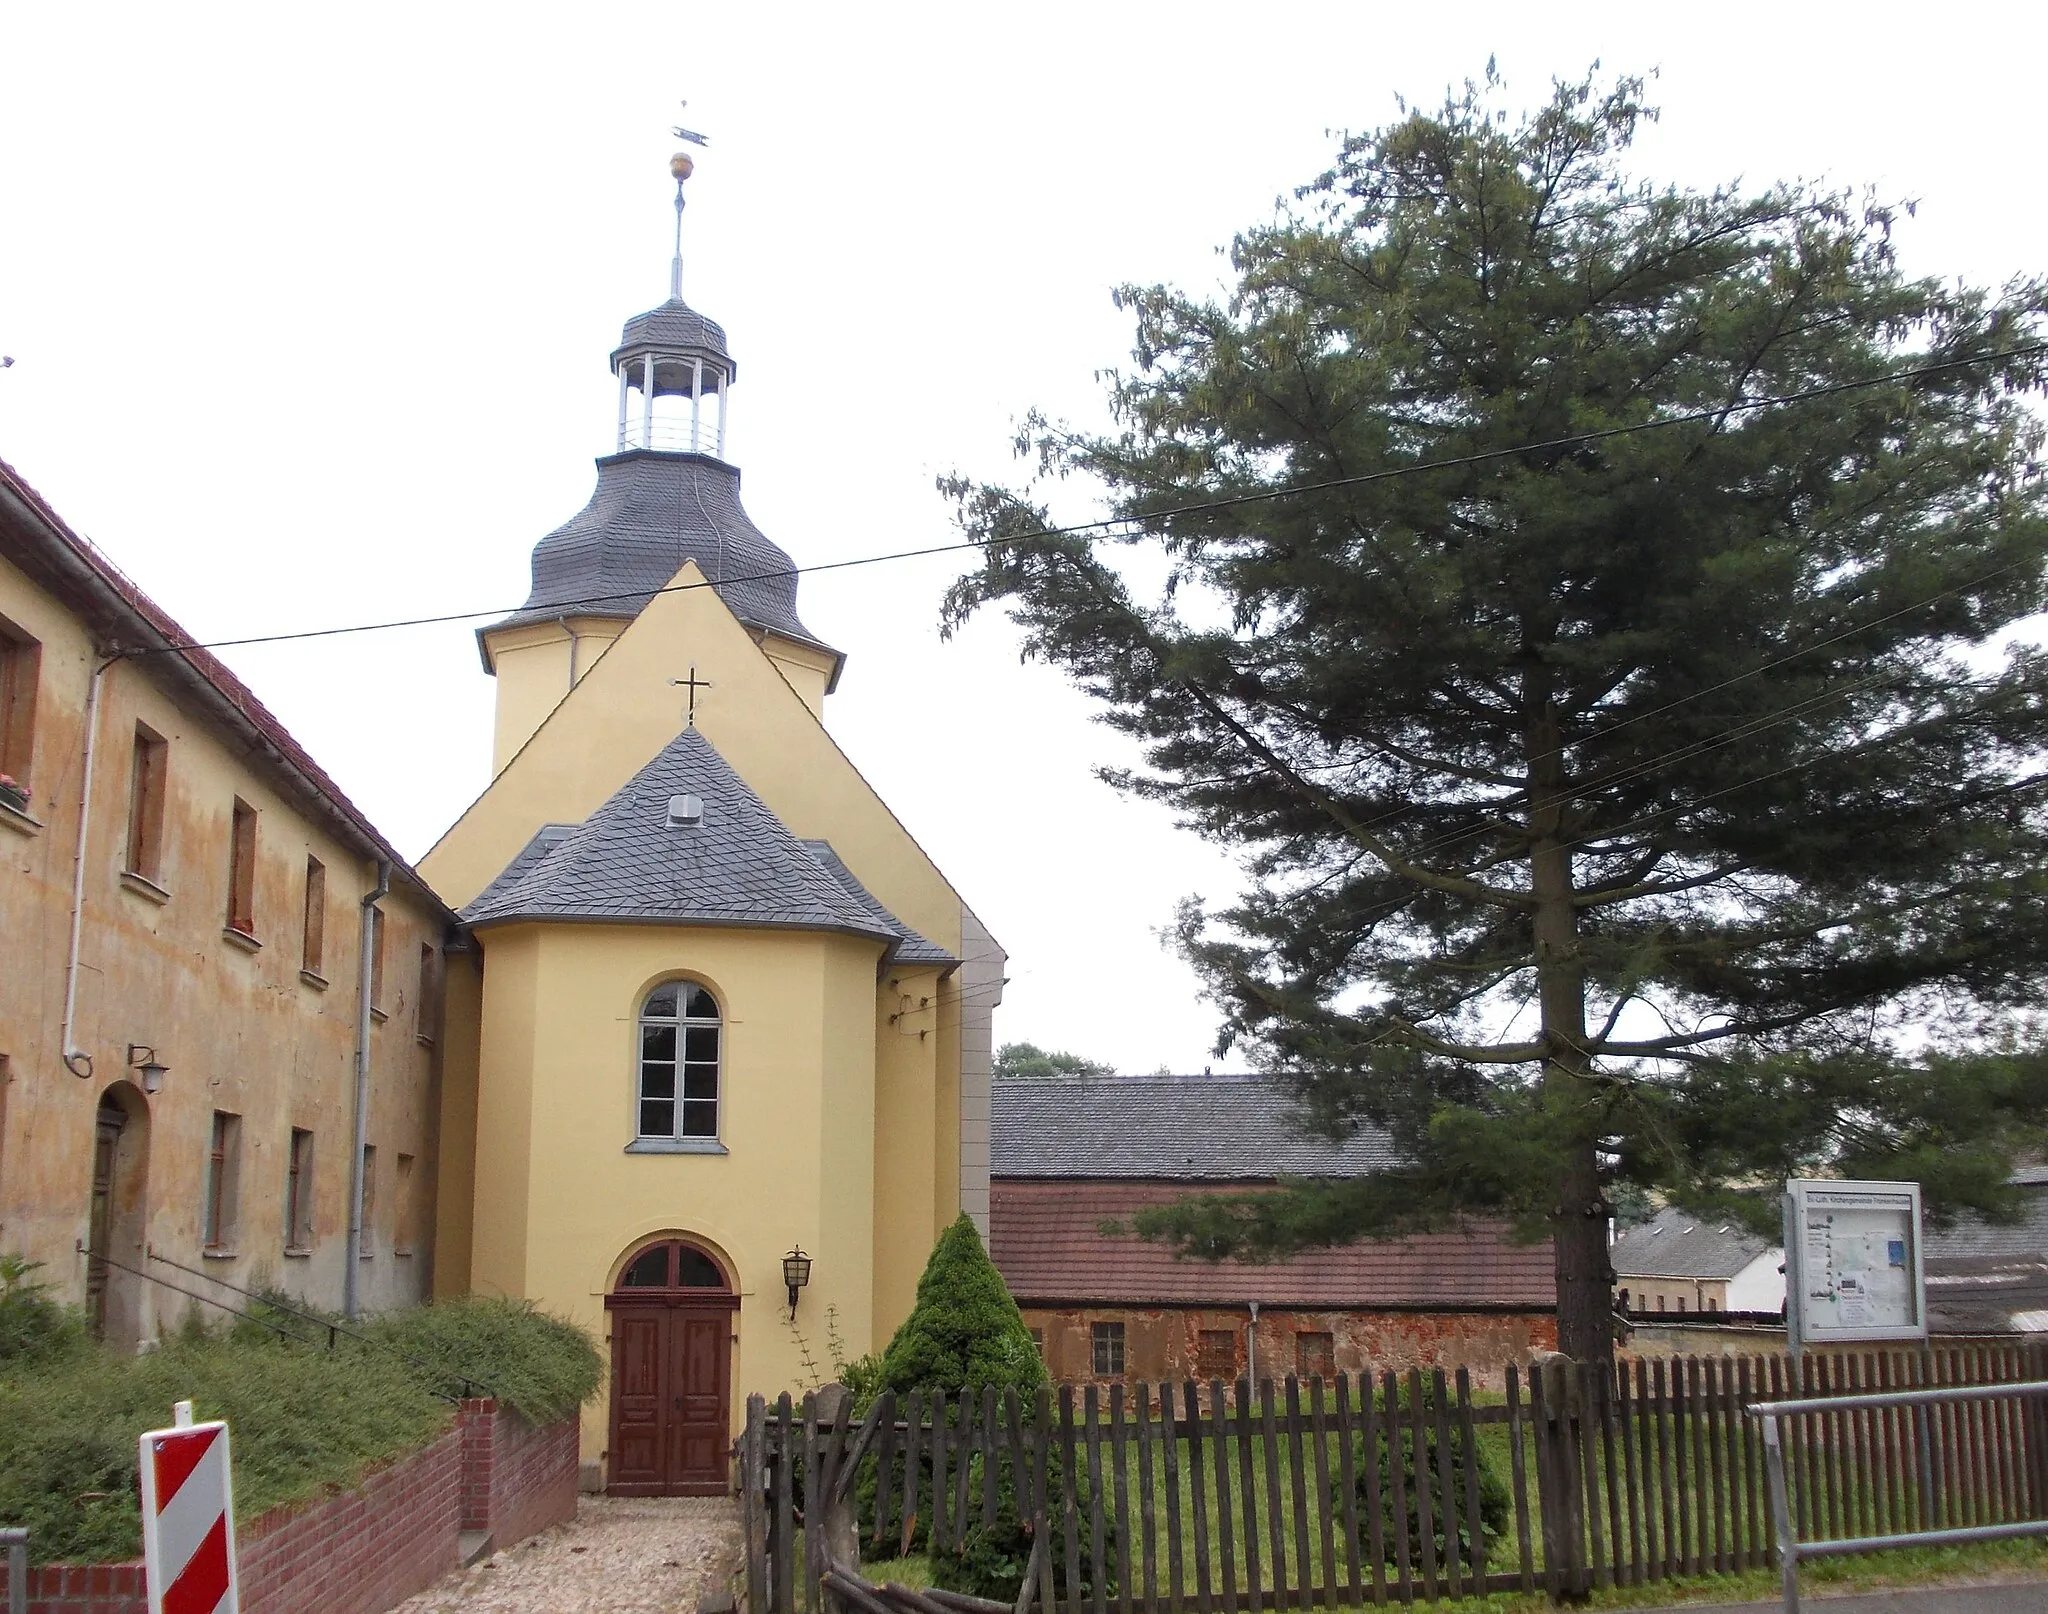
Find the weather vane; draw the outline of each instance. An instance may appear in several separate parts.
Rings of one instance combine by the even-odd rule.
[[[670,298],[677,301],[681,298],[682,246],[682,226],[685,203],[684,184],[694,170],[694,162],[688,151],[678,151],[671,157],[670,168],[676,182],[675,210],[676,214],[675,250],[672,265]],[[678,139],[700,147],[708,147],[708,137],[701,133],[679,125],[672,127],[672,134]],[[687,100],[678,103],[686,108]]]

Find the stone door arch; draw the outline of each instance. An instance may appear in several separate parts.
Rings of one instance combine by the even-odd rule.
[[[102,1093],[95,1113],[87,1261],[87,1315],[94,1336],[130,1349],[146,1337],[148,1308],[144,1299],[150,1132],[150,1117],[145,1097],[133,1084],[124,1081],[112,1084]]]

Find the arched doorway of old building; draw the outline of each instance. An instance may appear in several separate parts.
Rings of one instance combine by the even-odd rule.
[[[102,1094],[96,1111],[90,1200],[87,1275],[87,1315],[94,1336],[116,1345],[132,1348],[145,1337],[146,1306],[143,1298],[150,1132],[150,1117],[145,1097],[133,1084],[124,1081],[111,1084]]]
[[[684,1239],[665,1238],[630,1252],[606,1301],[612,1332],[608,1491],[621,1495],[725,1495],[729,1489],[730,1391],[733,1331],[739,1299],[725,1267],[711,1253]]]

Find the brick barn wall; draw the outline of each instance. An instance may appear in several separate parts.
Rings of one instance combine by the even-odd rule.
[[[1556,1320],[1549,1312],[1385,1312],[1261,1307],[1257,1331],[1258,1374],[1276,1379],[1307,1369],[1314,1372],[1323,1336],[1327,1336],[1332,1370],[1353,1375],[1366,1371],[1467,1367],[1476,1384],[1499,1389],[1507,1363],[1528,1364],[1534,1351],[1556,1349]],[[1249,1316],[1245,1308],[1103,1306],[1080,1308],[1024,1306],[1026,1326],[1042,1333],[1042,1348],[1051,1376],[1058,1382],[1103,1382],[1093,1371],[1092,1328],[1095,1323],[1123,1323],[1125,1344],[1124,1382],[1209,1377],[1222,1361],[1202,1359],[1203,1334],[1230,1334],[1229,1377],[1246,1372]]]
[[[247,1614],[377,1614],[432,1584],[459,1564],[458,1534],[465,1529],[488,1529],[500,1548],[575,1515],[579,1424],[575,1417],[537,1429],[488,1400],[462,1402],[455,1426],[425,1449],[373,1471],[356,1489],[320,1501],[272,1510],[237,1529],[242,1604]],[[30,1614],[147,1614],[143,1567],[139,1564],[43,1566],[30,1571]]]

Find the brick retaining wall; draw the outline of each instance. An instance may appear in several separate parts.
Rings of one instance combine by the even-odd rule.
[[[455,1425],[429,1447],[373,1470],[355,1490],[267,1512],[237,1529],[243,1608],[251,1614],[376,1614],[432,1584],[458,1565],[460,1532],[487,1530],[500,1548],[575,1515],[578,1423],[574,1417],[537,1429],[487,1399],[461,1402]],[[111,1565],[45,1565],[30,1571],[30,1614],[147,1614],[143,1566],[137,1562]]]

